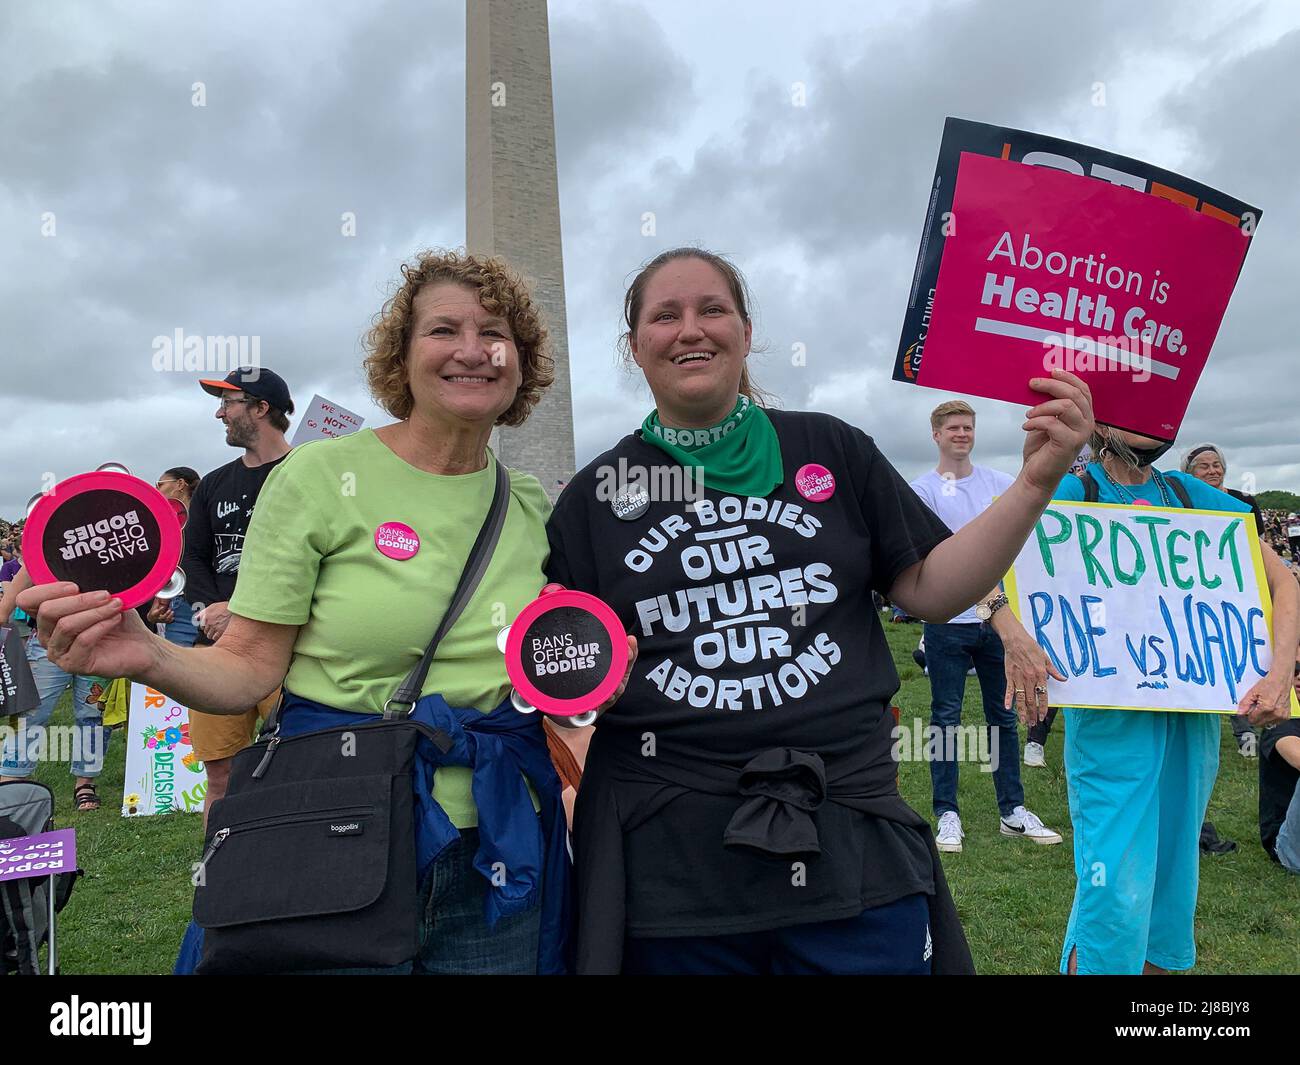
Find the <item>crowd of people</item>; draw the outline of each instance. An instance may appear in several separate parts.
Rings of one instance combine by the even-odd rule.
[[[1049,846],[1065,839],[1025,805],[1017,722],[1032,729],[1023,764],[1042,765],[1052,662],[1010,611],[999,583],[1050,501],[1083,499],[1247,512],[1252,504],[1220,490],[1227,463],[1212,445],[1190,451],[1181,471],[1156,469],[1169,444],[1097,424],[1087,383],[1059,369],[1028,382],[1041,400],[1026,413],[1023,466],[1013,475],[972,464],[976,411],[961,400],[940,404],[930,419],[938,466],[909,485],[864,432],[824,413],[777,410],[750,378],[751,299],[742,275],[727,258],[694,247],[663,252],[638,273],[625,294],[624,352],[655,398],[643,423],[574,476],[554,505],[527,472],[507,471],[508,509],[478,587],[438,646],[414,710],[447,737],[420,802],[418,938],[393,973],[961,973],[975,970],[939,855],[963,849],[956,754],[930,761],[935,828],[899,797],[891,699],[900,687],[874,598],[923,623],[933,727],[956,728],[971,670],[999,759],[992,782],[1002,836]],[[117,676],[155,687],[192,709],[191,734],[209,773],[206,836],[211,849],[234,759],[273,705],[280,737],[381,714],[420,657],[495,498],[499,464],[487,443],[494,427],[522,425],[553,379],[545,324],[526,284],[500,259],[431,252],[410,263],[367,338],[369,387],[393,423],[289,450],[284,434],[294,407],[285,381],[264,368],[205,383],[237,459],[197,481],[184,466],[166,470],[157,487],[187,503],[183,595],[126,613],[111,595],[60,583],[31,587],[18,568],[0,605],[0,623],[16,605],[36,621],[28,653],[49,675],[38,716],[68,687]],[[1140,973],[1192,967],[1200,830],[1219,763],[1217,715],[1063,708],[1076,896],[1062,945],[1062,973]],[[514,709],[499,632],[548,582],[591,593],[610,605],[629,630],[627,671],[563,776],[575,793],[570,867],[563,788],[547,733],[566,723]],[[1300,872],[1300,734],[1289,717],[1300,591],[1257,510],[1273,614],[1274,665],[1240,700],[1241,726],[1268,728],[1261,743],[1261,838],[1282,866]],[[706,487],[702,500],[652,491],[642,506],[618,508],[598,489],[609,469],[690,470]],[[404,528],[398,551],[380,531]],[[32,772],[5,757],[6,777]]]
[[[1300,514],[1278,509],[1263,509],[1261,513],[1264,529],[1262,537],[1278,555],[1293,566],[1300,566]]]

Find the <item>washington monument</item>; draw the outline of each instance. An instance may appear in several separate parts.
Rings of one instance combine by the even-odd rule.
[[[545,0],[467,0],[466,121],[467,250],[502,256],[533,283],[535,294],[545,313],[555,365],[555,381],[523,427],[497,429],[492,443],[502,462],[535,475],[553,499],[574,474],[575,460],[551,79],[547,7]]]

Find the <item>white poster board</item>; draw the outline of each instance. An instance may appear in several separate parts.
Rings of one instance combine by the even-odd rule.
[[[348,435],[360,429],[365,419],[316,393],[301,418],[290,443],[291,447],[314,440],[335,438]]]
[[[1203,510],[1053,501],[1045,510],[1004,582],[1010,603],[1028,633],[1042,646],[1067,681],[1048,680],[1050,705],[1234,713],[1241,697],[1266,674],[1271,662],[1271,606],[1255,524],[1251,515]],[[1292,716],[1300,716],[1300,707],[1292,693]]]
[[[173,811],[202,812],[206,788],[205,765],[194,755],[189,735],[189,710],[163,694],[144,685],[131,683],[129,713],[125,733],[127,747],[122,816],[143,816]]]

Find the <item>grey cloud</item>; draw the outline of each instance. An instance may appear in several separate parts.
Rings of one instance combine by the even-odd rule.
[[[860,36],[847,32],[827,37],[812,58],[807,107],[792,107],[788,86],[767,78],[754,85],[738,143],[712,144],[700,152],[676,206],[684,212],[710,210],[695,195],[700,188],[727,189],[729,196],[750,197],[766,227],[794,234],[814,253],[839,253],[853,235],[901,232],[918,235],[944,117],[951,114],[1012,126],[1058,128],[1055,119],[1075,104],[1088,101],[1092,84],[1120,68],[1151,30],[1169,22],[1168,7],[1157,4],[1042,5],[1019,0],[947,6],[930,10],[918,19]],[[1060,56],[1067,41],[1069,61],[1050,61],[1047,57]]]
[[[151,339],[180,327],[191,333],[260,335],[280,366],[310,365],[321,347],[353,346],[367,316],[378,307],[370,259],[386,248],[384,278],[420,244],[463,242],[463,109],[439,105],[463,94],[462,38],[412,33],[413,5],[388,4],[374,10],[347,35],[347,47],[336,54],[298,56],[301,65],[270,66],[258,55],[195,38],[188,71],[179,72],[132,40],[102,68],[49,71],[22,86],[23,107],[0,109],[0,138],[17,147],[0,178],[16,203],[6,224],[21,235],[0,284],[0,299],[16,309],[10,338],[28,338],[5,383],[15,395],[48,396],[50,365],[77,365],[82,371],[61,382],[65,398],[137,393],[171,385],[148,377]],[[337,321],[303,321],[302,307],[340,287],[353,289],[354,327],[340,339]],[[54,211],[59,235],[41,237],[37,211]],[[207,106],[191,106],[191,80],[206,82]],[[356,238],[341,236],[344,211],[356,214]],[[441,16],[459,12],[459,5],[447,4]]]
[[[634,267],[668,245],[697,242],[732,253],[754,285],[767,354],[756,356],[757,375],[793,409],[815,404],[865,427],[909,478],[933,463],[926,414],[944,395],[888,380],[943,116],[950,113],[1082,139],[1170,166],[1264,206],[1266,215],[1183,435],[1213,438],[1230,450],[1235,470],[1258,469],[1262,485],[1300,486],[1293,387],[1294,344],[1292,280],[1300,268],[1289,234],[1300,227],[1293,120],[1300,82],[1297,34],[1269,40],[1253,10],[1226,16],[1210,5],[1040,5],[983,1],[874,18],[868,28],[856,5],[781,6],[790,40],[760,47],[740,19],[725,42],[709,36],[686,9],[630,4],[553,7],[552,46],[576,433],[582,462],[638,425],[651,401],[640,384],[617,369],[614,346],[624,285]],[[61,23],[36,6],[0,10],[23,54],[0,74],[0,295],[5,397],[23,406],[17,443],[0,469],[0,514],[15,515],[44,469],[79,469],[116,457],[142,472],[158,461],[208,468],[230,459],[191,374],[157,375],[148,366],[152,337],[172,332],[260,335],[264,361],[289,377],[302,404],[315,388],[379,423],[387,418],[364,398],[358,339],[401,261],[419,246],[463,242],[463,4],[396,1],[369,8],[239,7],[174,12],[75,3]],[[1013,470],[1019,463],[1019,409],[980,399],[979,461]],[[1142,80],[1154,59],[1196,77]],[[1093,81],[1113,86],[1107,110],[1088,105]],[[790,106],[790,79],[807,81],[808,107]],[[40,237],[40,213],[58,213],[58,238]],[[357,212],[357,238],[339,237],[341,212]],[[208,84],[208,108],[190,107],[192,81]],[[792,343],[807,345],[807,366],[791,365]],[[655,212],[656,233],[642,236],[643,213]],[[777,24],[771,10],[758,10],[755,23]],[[717,62],[736,77],[718,82]]]
[[[569,190],[596,181],[610,172],[639,165],[638,151],[650,134],[671,132],[696,103],[690,66],[676,53],[661,26],[644,10],[625,3],[604,3],[550,18],[557,151],[561,180]]]

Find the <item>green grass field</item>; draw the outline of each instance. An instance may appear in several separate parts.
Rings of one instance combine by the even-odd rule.
[[[169,973],[189,913],[191,865],[200,858],[201,819],[193,814],[123,819],[119,814],[124,772],[125,736],[116,731],[99,787],[104,807],[93,815],[73,812],[72,781],[66,766],[42,764],[37,777],[56,790],[57,827],[76,826],[79,861],[86,873],[59,921],[61,968],[65,973]],[[963,853],[944,855],[945,866],[980,973],[1054,973],[1074,889],[1071,837],[1058,722],[1047,744],[1048,768],[1023,770],[1027,805],[1066,836],[1064,845],[1047,847],[1000,836],[991,778],[970,765],[961,774],[959,795],[967,837]],[[1197,928],[1198,974],[1300,973],[1300,877],[1290,876],[1266,857],[1259,843],[1257,824],[1257,763],[1240,757],[1225,723],[1220,773],[1208,814],[1222,836],[1239,842],[1236,853],[1203,857]],[[897,699],[903,722],[929,715],[929,684],[910,658],[919,637],[919,625],[887,625],[886,629],[903,684]],[[930,813],[930,784],[927,764],[918,760],[901,765],[902,795],[923,814]],[[975,679],[966,688],[965,724],[982,722]],[[56,723],[72,723],[67,695],[55,716]]]

